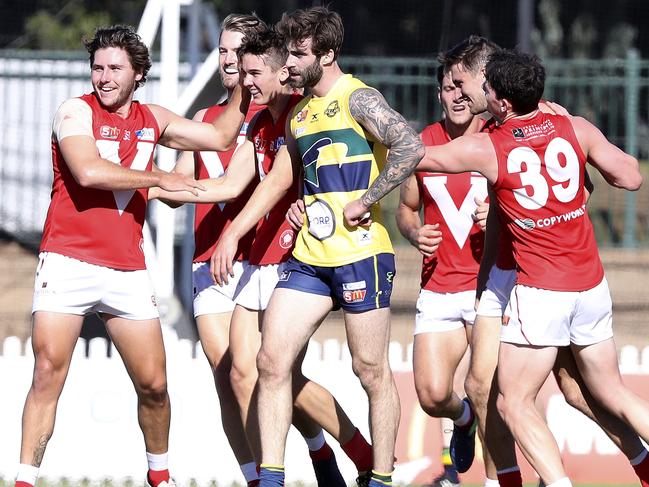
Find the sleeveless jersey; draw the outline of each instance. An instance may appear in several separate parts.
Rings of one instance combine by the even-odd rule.
[[[483,252],[484,234],[474,222],[472,215],[476,208],[474,197],[484,200],[487,196],[487,179],[478,173],[466,173],[454,174],[423,172],[416,172],[416,176],[420,193],[422,197],[424,210],[424,224],[439,223],[442,234],[442,242],[434,255],[423,259],[421,282],[422,289],[443,293],[453,293],[470,290],[475,290],[480,262]],[[451,140],[442,121],[426,127],[420,135],[425,145],[443,145]]]
[[[246,204],[257,185],[257,181],[253,181],[238,198],[231,202],[212,204],[196,204],[194,224],[195,243],[194,262],[209,261],[222,234]],[[195,172],[196,179],[217,178],[224,174],[236,149],[219,152],[211,151],[194,152]],[[248,260],[254,232],[252,230],[239,241],[235,260]],[[264,108],[251,102],[245,121],[241,128],[237,143],[237,148],[245,140],[247,129],[252,118]],[[212,122],[227,108],[227,101],[211,107],[206,112],[203,118],[203,122]]]
[[[299,180],[295,180],[289,191],[284,196],[258,224],[250,253],[250,263],[256,265],[278,264],[289,259],[295,242],[295,233],[286,219],[286,214],[290,206],[298,197]],[[253,123],[250,136],[255,148],[257,163],[257,170],[261,181],[272,168],[277,151],[285,142],[285,135],[286,119],[292,112],[296,104],[303,99],[302,95],[292,95],[283,113],[274,122],[269,109],[262,110]]]
[[[567,117],[546,114],[539,111],[530,120],[510,119],[490,134],[498,159],[498,178],[494,186],[502,218],[511,236],[518,273],[517,282],[528,286],[558,291],[583,291],[595,287],[603,278],[603,269],[598,253],[592,225],[585,207],[584,178],[586,158],[575,135],[572,125]]]
[[[62,156],[58,141],[52,136],[53,184],[51,200],[44,227],[40,250],[58,253],[89,263],[124,270],[136,270],[145,269],[142,231],[147,203],[148,189],[110,191],[83,187],[77,183]],[[154,149],[159,137],[159,128],[156,120],[148,107],[133,101],[128,117],[124,119],[105,110],[92,93],[79,97],[92,108],[92,129],[99,155],[103,158],[127,168],[151,171]]]
[[[293,255],[299,260],[311,265],[330,267],[340,266],[361,260],[380,253],[393,253],[388,233],[382,222],[380,206],[376,204],[371,207],[372,224],[369,229],[359,226],[351,229],[344,224],[343,210],[346,204],[362,196],[379,174],[385,163],[387,149],[359,124],[352,116],[349,109],[349,96],[357,89],[366,88],[365,84],[348,74],[340,77],[324,97],[309,96],[296,106],[290,124],[304,167],[304,200],[307,218],[298,235]]]

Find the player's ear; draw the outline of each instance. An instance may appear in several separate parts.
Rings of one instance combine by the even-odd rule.
[[[141,80],[143,78],[143,74],[141,73],[136,73],[135,78],[135,80],[136,82]]]
[[[437,99],[440,104],[441,104],[441,89],[439,86],[437,89]]]
[[[335,58],[333,49],[329,49],[325,54],[321,56],[321,64],[324,65],[328,65],[332,64]]]
[[[279,79],[281,83],[285,83],[289,78],[290,76],[289,71],[286,65],[283,65],[279,70]]]

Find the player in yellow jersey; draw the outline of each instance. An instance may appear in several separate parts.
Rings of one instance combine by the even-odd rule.
[[[289,49],[288,66],[294,86],[307,88],[311,94],[295,108],[286,131],[286,145],[278,151],[273,168],[259,185],[237,222],[233,222],[217,247],[213,260],[218,281],[227,281],[238,239],[286,193],[297,174],[304,172],[304,194],[307,218],[298,236],[294,253],[271,298],[262,326],[262,343],[258,358],[258,409],[262,447],[261,487],[282,486],[285,440],[291,420],[291,368],[300,352],[330,310],[335,307],[343,308],[353,368],[368,395],[374,459],[374,468],[366,486],[390,485],[394,459],[394,449],[400,412],[398,396],[388,361],[390,322],[389,302],[395,272],[393,251],[381,218],[378,201],[410,175],[423,154],[423,146],[416,132],[386,102],[380,93],[340,70],[337,59],[343,38],[342,20],[338,14],[322,6],[285,14],[277,28],[285,35]]]

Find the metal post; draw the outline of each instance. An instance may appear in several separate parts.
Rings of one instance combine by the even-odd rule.
[[[531,33],[534,27],[534,4],[533,0],[518,0],[518,15],[517,48],[523,52],[532,53],[531,37]]]
[[[633,156],[637,157],[638,148],[637,143],[637,125],[639,117],[639,87],[640,75],[639,54],[636,48],[628,49],[626,63],[626,71],[625,110],[626,114],[625,125],[625,151]],[[629,191],[625,196],[624,232],[623,237],[623,248],[633,248],[637,247],[636,234],[637,210],[636,193]]]

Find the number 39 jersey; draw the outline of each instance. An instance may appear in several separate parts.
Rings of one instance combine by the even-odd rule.
[[[478,173],[464,173],[456,174],[417,172],[416,177],[424,208],[424,224],[439,224],[442,235],[442,241],[435,255],[423,259],[421,289],[442,293],[455,293],[470,290],[475,290],[478,271],[483,250],[484,235],[474,222],[472,215],[476,208],[474,197],[484,201],[487,196],[487,180]],[[437,122],[426,127],[420,135],[425,145],[438,145],[447,143],[451,140],[442,122]]]
[[[568,117],[545,114],[540,111],[530,119],[510,119],[489,134],[498,158],[498,179],[493,186],[498,200],[502,219],[511,235],[518,272],[517,283],[538,288],[559,291],[583,291],[595,287],[603,278],[603,269],[598,253],[592,225],[586,210],[584,188],[585,158]]]
[[[44,227],[40,250],[57,253],[89,263],[122,270],[136,270],[145,269],[142,232],[148,197],[148,189],[114,191],[83,187],[76,181],[61,154],[59,141],[67,135],[87,135],[94,138],[99,155],[103,158],[127,168],[150,171],[152,167],[153,152],[159,137],[159,130],[156,119],[147,107],[137,102],[133,102],[128,117],[124,119],[103,109],[94,95],[85,95],[77,99],[68,100],[60,107],[56,117],[52,140],[52,152],[54,177],[50,204]],[[75,125],[73,129],[63,133],[58,127],[66,123]]]

